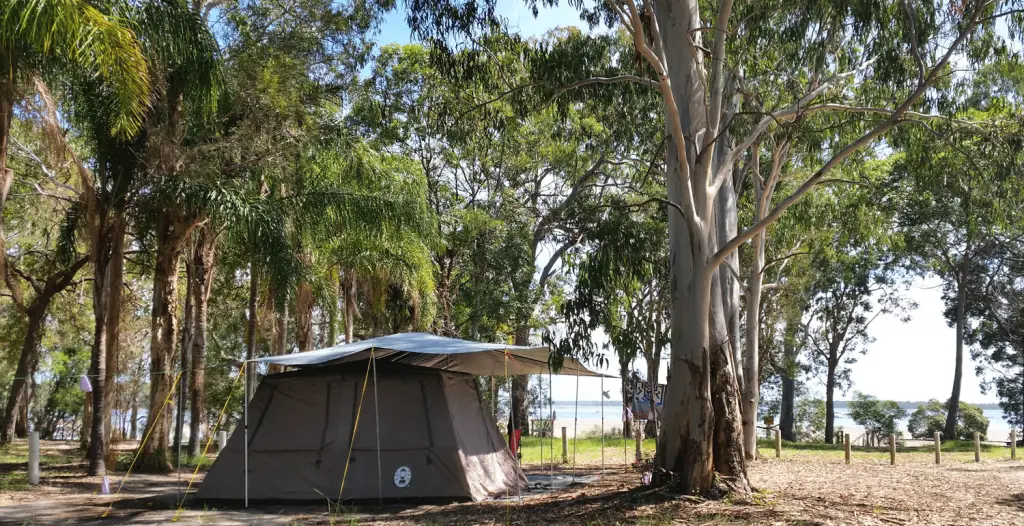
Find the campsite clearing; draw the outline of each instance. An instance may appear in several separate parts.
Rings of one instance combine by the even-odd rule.
[[[248,524],[374,524],[388,526],[458,524],[636,524],[652,526],[666,524],[934,524],[965,523],[1007,525],[1024,523],[1024,463],[1009,460],[1005,448],[992,448],[978,464],[970,453],[949,453],[937,467],[927,451],[900,452],[900,464],[894,467],[875,453],[855,449],[853,465],[845,466],[841,450],[819,449],[785,449],[782,460],[767,458],[750,463],[750,476],[760,490],[749,499],[712,501],[672,498],[637,488],[641,474],[621,468],[621,441],[619,445],[619,465],[606,464],[606,474],[591,483],[525,497],[521,502],[504,500],[442,505],[401,505],[349,507],[329,512],[326,504],[296,505],[268,504],[249,508],[187,502],[178,523],[211,525]],[[42,485],[31,488],[24,484],[25,441],[18,441],[0,454],[0,521],[5,524],[94,523],[110,508],[110,516],[102,524],[162,524],[171,521],[176,513],[178,488],[187,485],[190,473],[162,475],[131,475],[118,497],[97,495],[99,478],[83,476],[82,457],[73,443],[44,442]],[[588,459],[600,454],[599,439],[581,440],[577,451],[586,451]],[[589,461],[577,469],[578,475],[598,475],[601,465]],[[547,468],[528,462],[527,473],[547,472]],[[558,472],[569,473],[571,466],[556,466]],[[617,452],[611,447],[605,449],[607,459]],[[121,473],[110,478],[114,490]],[[529,459],[531,442],[524,444]],[[774,454],[762,446],[763,455]]]

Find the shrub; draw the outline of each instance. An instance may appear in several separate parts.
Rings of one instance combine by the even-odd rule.
[[[892,435],[898,434],[898,421],[907,416],[907,411],[901,408],[895,401],[881,399],[855,391],[853,401],[849,403],[850,416],[855,422],[864,427],[869,436],[878,439]]]
[[[816,399],[802,398],[797,400],[794,410],[794,429],[797,440],[804,442],[815,442],[824,440],[824,432],[826,416],[826,408],[824,400]]]
[[[942,433],[944,428],[947,414],[946,410],[947,404],[933,399],[917,408],[910,417],[908,424],[908,430],[913,438],[924,439],[930,439],[936,431]],[[989,421],[984,415],[983,410],[978,406],[964,402],[960,402],[957,421],[956,436],[947,438],[963,440],[973,440],[973,433],[977,431],[982,439],[986,438]]]

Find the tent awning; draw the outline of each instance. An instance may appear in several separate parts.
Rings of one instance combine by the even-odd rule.
[[[302,368],[321,366],[365,360],[369,358],[372,350],[376,358],[404,364],[434,368],[474,375],[507,375],[546,374],[550,369],[548,362],[550,351],[546,346],[521,346],[475,342],[423,333],[401,333],[307,352],[260,358],[257,362]],[[560,370],[552,373],[595,377],[612,377],[591,370],[573,358],[566,357]]]

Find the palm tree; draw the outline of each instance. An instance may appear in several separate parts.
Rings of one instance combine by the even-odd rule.
[[[85,0],[7,0],[0,16],[0,112],[0,218],[14,174],[7,166],[8,144],[15,105],[20,98],[25,84],[32,78],[50,72],[100,76],[111,95],[109,110],[113,115],[108,132],[121,137],[130,137],[138,131],[147,108],[150,94],[148,68],[140,43],[133,32],[117,17],[102,13]]]

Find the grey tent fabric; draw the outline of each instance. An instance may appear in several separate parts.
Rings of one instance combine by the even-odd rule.
[[[565,358],[560,371],[551,371],[548,362],[550,352],[547,347],[541,346],[532,347],[474,342],[424,333],[401,333],[308,352],[260,358],[258,362],[303,368],[367,360],[372,350],[376,359],[417,366],[434,368],[480,376],[544,374],[551,372],[591,377],[602,376],[611,377],[591,370],[573,358]]]
[[[494,417],[483,408],[475,380],[467,374],[382,362],[377,363],[376,390],[371,382],[363,396],[368,361],[325,367],[312,368],[266,376],[249,404],[249,498],[255,500],[313,500],[342,499],[461,498],[477,500],[521,492],[527,481],[504,441]],[[239,425],[209,471],[197,493],[199,499],[242,499],[244,495],[244,431]],[[347,476],[345,458],[349,458]]]

